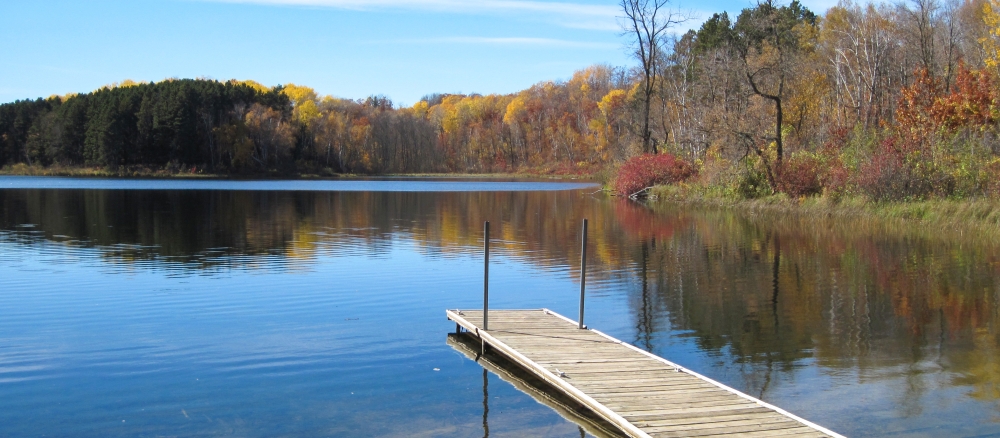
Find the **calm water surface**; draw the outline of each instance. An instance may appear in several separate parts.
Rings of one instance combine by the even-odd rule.
[[[547,307],[572,317],[576,312],[579,221],[590,218],[588,324],[849,436],[1000,436],[1000,250],[982,239],[934,230],[900,230],[818,220],[747,216],[728,211],[667,206],[655,210],[592,194],[593,187],[572,184],[394,180],[262,182],[198,181],[116,181],[127,190],[105,180],[1,177],[0,182],[0,436],[484,436],[581,436],[580,427],[491,373],[449,345],[444,309],[481,306],[481,222],[490,219],[496,238],[491,256],[491,306],[514,308]]]

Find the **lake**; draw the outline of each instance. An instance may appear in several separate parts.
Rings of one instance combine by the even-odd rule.
[[[848,436],[975,436],[1000,434],[1000,255],[996,243],[954,230],[933,230],[840,220],[742,213],[724,209],[661,204],[653,208],[596,193],[593,184],[573,183],[400,179],[325,181],[122,180],[0,177],[0,436],[587,436],[579,425],[476,363],[448,340],[455,327],[444,315],[445,308],[479,308],[482,304],[482,224],[491,221],[490,308],[547,308],[575,318],[579,288],[579,229],[582,218],[589,220],[587,325]]]

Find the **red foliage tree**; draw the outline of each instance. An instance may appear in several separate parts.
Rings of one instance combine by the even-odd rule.
[[[933,116],[935,103],[942,90],[941,85],[925,68],[916,72],[916,77],[912,85],[902,88],[896,115],[897,126],[901,135],[920,144],[938,129],[937,118]]]
[[[963,63],[959,68],[954,87],[949,94],[937,99],[932,107],[931,113],[936,124],[952,130],[956,130],[965,127],[973,127],[977,128],[996,125],[998,121],[998,117],[996,81],[993,76],[985,70],[971,70]]]

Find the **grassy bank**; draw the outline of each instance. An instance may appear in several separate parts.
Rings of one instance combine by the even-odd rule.
[[[160,178],[176,177],[189,178],[213,178],[224,177],[228,175],[209,173],[197,168],[182,169],[178,168],[153,168],[142,166],[124,166],[116,168],[64,166],[57,165],[49,166],[31,166],[21,163],[0,167],[0,175],[31,176],[60,176],[81,177]]]
[[[753,199],[738,199],[700,188],[680,184],[676,185],[657,186],[653,189],[647,202],[653,207],[668,204],[691,204],[738,209],[749,214],[773,218],[777,220],[803,220],[828,219],[836,222],[837,226],[851,227],[858,230],[881,231],[909,228],[921,234],[934,235],[940,237],[977,235],[989,240],[1000,242],[1000,200],[990,199],[936,199],[917,201],[877,202],[861,197],[844,197],[837,199],[824,196],[793,198],[780,194]]]

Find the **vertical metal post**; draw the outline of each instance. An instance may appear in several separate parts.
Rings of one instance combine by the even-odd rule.
[[[582,234],[581,259],[581,271],[580,290],[579,313],[579,328],[581,329],[585,328],[584,321],[585,285],[586,279],[586,261],[587,239],[587,232],[588,224],[587,219],[583,219]]]
[[[488,295],[489,267],[489,253],[490,239],[489,235],[490,225],[489,221],[485,221],[484,226],[484,251],[485,255],[484,260],[484,296],[483,307],[484,311],[483,314],[483,329],[488,331],[488,304],[489,300]]]

